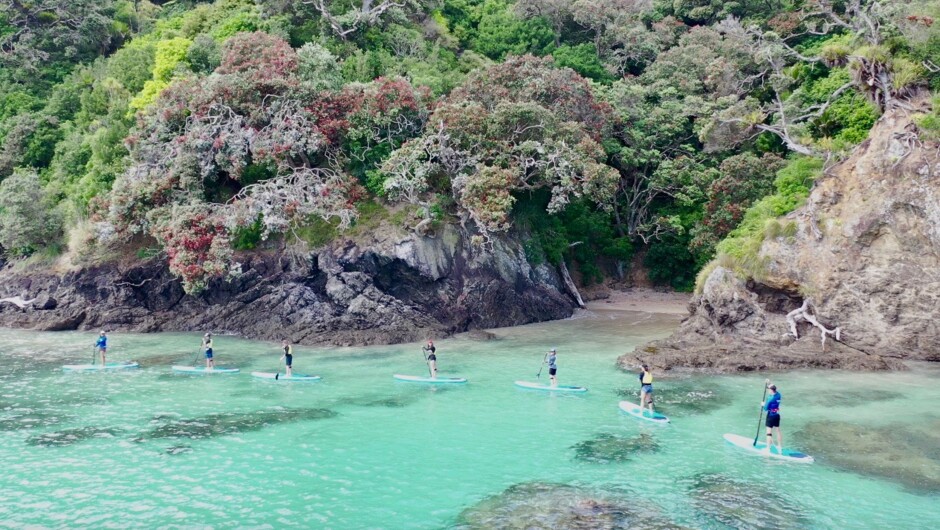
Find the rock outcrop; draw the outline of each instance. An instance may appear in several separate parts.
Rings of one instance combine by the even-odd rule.
[[[362,345],[407,342],[475,329],[516,325],[571,316],[575,305],[557,272],[547,265],[530,266],[517,236],[497,240],[488,253],[470,248],[470,238],[455,226],[445,226],[436,237],[426,237],[393,230],[377,230],[358,240],[339,239],[320,251],[304,254],[254,253],[241,256],[243,274],[229,282],[216,281],[199,296],[188,296],[160,259],[123,266],[112,264],[59,274],[43,271],[16,271],[8,267],[0,273],[0,300],[0,326],[54,330],[93,329],[103,328],[146,332],[163,331],[204,331],[229,332],[256,339],[276,340],[285,337],[304,344]]]
[[[849,158],[832,168],[817,181],[806,203],[781,221],[794,223],[796,233],[765,240],[759,254],[766,266],[760,276],[743,282],[725,267],[715,267],[690,305],[690,315],[672,337],[646,345],[620,358],[622,367],[635,365],[635,354],[663,369],[686,369],[721,372],[795,368],[900,369],[902,359],[940,361],[940,148],[917,138],[909,110],[888,111],[875,126],[869,137]],[[817,319],[818,327],[796,315],[801,307],[808,308],[809,320]],[[821,339],[822,327],[830,331],[824,346]],[[914,104],[925,107],[925,100]]]

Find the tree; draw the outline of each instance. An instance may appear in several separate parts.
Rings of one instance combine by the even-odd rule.
[[[28,255],[39,249],[52,243],[61,235],[61,223],[41,185],[38,175],[33,171],[17,171],[0,183],[0,245],[10,254],[19,256]]]

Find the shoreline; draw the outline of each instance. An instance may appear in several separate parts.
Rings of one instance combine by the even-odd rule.
[[[607,297],[586,302],[584,310],[595,311],[635,311],[651,313],[687,316],[690,314],[688,308],[692,297],[692,293],[670,292],[665,292],[647,288],[633,288],[624,290],[612,290]]]

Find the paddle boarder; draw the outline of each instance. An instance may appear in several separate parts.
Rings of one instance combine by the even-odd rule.
[[[213,349],[213,344],[212,337],[211,333],[206,333],[203,338],[202,343],[202,348],[204,349],[206,360],[206,370],[210,370],[214,368]]]
[[[106,366],[106,361],[107,339],[106,331],[102,330],[99,335],[95,344],[96,351],[100,356],[102,366]]]
[[[428,338],[427,345],[423,347],[423,350],[426,355],[426,359],[430,370],[430,375],[432,379],[436,379],[437,375],[436,358],[436,349],[432,340]]]
[[[761,404],[761,409],[767,413],[765,425],[766,427],[766,442],[765,451],[770,452],[770,448],[772,444],[772,434],[776,430],[777,444],[777,450],[778,454],[782,454],[783,449],[782,434],[780,427],[781,418],[780,415],[780,405],[782,396],[775,385],[768,382],[769,386],[767,387],[773,394],[767,398],[766,402]]]
[[[546,361],[548,365],[551,384],[552,387],[557,386],[557,349],[553,347],[549,350],[548,355]]]
[[[280,358],[285,360],[286,368],[286,376],[291,378],[292,374],[292,355],[293,357],[292,347],[287,339],[282,340],[283,355]]]
[[[648,364],[641,364],[641,371],[638,375],[641,386],[641,397],[640,410],[644,409],[648,400],[650,413],[653,414],[654,410],[653,397],[653,378]]]

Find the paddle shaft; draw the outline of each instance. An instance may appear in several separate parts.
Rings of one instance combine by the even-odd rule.
[[[540,368],[537,374],[537,379],[540,379],[540,375],[543,368],[547,360],[547,356],[548,354],[547,351],[543,357],[543,360],[541,364],[540,363]]]
[[[756,446],[758,439],[760,435],[761,422],[763,418],[763,404],[759,414],[759,419],[757,424],[757,428],[752,446]],[[768,391],[768,382],[770,381],[765,381],[764,386],[764,390],[761,402],[765,404],[767,389]]]
[[[93,367],[96,363],[97,351],[97,346],[93,344],[92,349],[93,353],[92,358],[92,363]]]
[[[422,348],[422,354],[429,372],[429,377],[433,377],[433,375],[428,357],[426,351],[428,351],[424,348]]]

